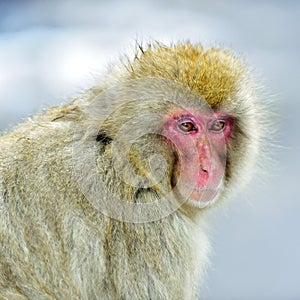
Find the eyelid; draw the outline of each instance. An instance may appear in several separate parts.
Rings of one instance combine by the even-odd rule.
[[[181,115],[180,117],[179,115],[176,119],[178,123],[189,122],[193,123],[193,124],[195,123],[193,119],[189,116]]]
[[[227,123],[229,123],[233,122],[235,118],[231,116],[226,116],[220,115],[219,117],[214,120],[214,122],[219,121],[223,121]]]

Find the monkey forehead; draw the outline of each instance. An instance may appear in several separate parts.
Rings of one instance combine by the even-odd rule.
[[[197,110],[177,109],[179,110],[175,110],[168,115],[167,114],[166,118],[180,121],[181,120],[185,120],[185,118],[190,118],[193,120],[204,123],[207,122],[220,118],[230,119],[234,119],[233,115],[217,110],[219,111],[207,110],[200,110],[202,111]]]
[[[204,49],[201,45],[193,45],[189,43],[183,43],[168,47],[158,44],[154,46],[150,44],[147,50],[141,49],[141,53],[136,55],[135,59],[129,69],[131,78],[159,77],[169,79],[184,84],[196,92],[212,106],[226,104],[227,101],[234,97],[239,87],[239,80],[245,72],[242,61],[230,53],[229,51],[217,48]]]

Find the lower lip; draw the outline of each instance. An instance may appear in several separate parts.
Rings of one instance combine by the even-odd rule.
[[[196,190],[192,190],[189,195],[188,198],[191,200],[203,202],[208,202],[214,199],[217,193],[217,191],[215,190],[202,190],[200,191]]]
[[[202,189],[188,186],[184,185],[183,187],[179,188],[179,189],[181,193],[185,198],[193,201],[202,202],[208,202],[214,199],[218,192],[217,189]]]

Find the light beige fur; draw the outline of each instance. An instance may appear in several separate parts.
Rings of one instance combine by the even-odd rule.
[[[16,127],[13,131],[0,137],[0,299],[12,300],[77,299],[124,299],[128,300],[159,299],[197,299],[201,293],[201,284],[207,265],[210,246],[205,233],[205,210],[185,205],[167,216],[153,222],[133,223],[124,222],[105,216],[92,205],[82,190],[74,171],[74,130],[78,131],[78,139],[82,138],[89,126],[97,126],[87,118],[86,107],[107,89],[130,80],[150,78],[163,78],[185,86],[207,101],[213,110],[220,109],[234,115],[236,119],[235,132],[228,148],[228,161],[224,183],[217,201],[222,201],[234,186],[239,186],[252,167],[258,152],[260,135],[259,105],[255,97],[255,92],[241,61],[228,51],[216,48],[206,49],[199,45],[193,45],[187,42],[166,46],[159,44],[150,45],[147,49],[140,49],[131,63],[124,58],[117,67],[112,67],[99,85],[94,87],[78,98],[65,105],[51,108]],[[135,106],[123,106],[112,114],[111,118],[103,123],[103,131],[97,144],[99,156],[97,160],[98,171],[109,188],[129,201],[145,202],[160,198],[170,187],[167,182],[172,171],[172,166],[168,166],[166,180],[151,189],[140,189],[121,182],[112,167],[112,145],[119,126],[150,107],[156,111],[163,111],[165,106],[158,103],[151,105],[146,101]],[[136,168],[136,173],[148,176],[145,155],[162,152],[169,163],[173,163],[169,150],[154,137],[142,142],[140,148],[132,150],[129,159]],[[100,111],[104,104],[100,102],[95,105]],[[86,154],[82,152],[82,160]]]

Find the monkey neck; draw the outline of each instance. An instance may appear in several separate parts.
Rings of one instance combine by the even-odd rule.
[[[143,291],[146,286],[150,290],[159,283],[167,287],[163,299],[184,299],[186,292],[184,288],[199,278],[200,274],[196,271],[197,262],[203,264],[207,261],[207,251],[208,247],[206,239],[199,238],[203,233],[200,228],[196,228],[196,224],[187,217],[178,212],[174,213],[158,221],[138,224],[121,222],[107,218],[103,243],[104,247],[103,249],[107,264],[106,266],[109,276],[106,280],[109,285],[119,286],[120,282],[124,285],[128,284],[142,300],[144,296]],[[121,296],[119,291],[116,290],[113,297],[117,298]],[[153,299],[157,299],[158,295],[155,294]],[[122,270],[119,275],[117,270]],[[199,244],[199,239],[203,241]],[[171,290],[172,295],[168,294]]]

